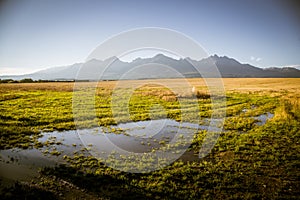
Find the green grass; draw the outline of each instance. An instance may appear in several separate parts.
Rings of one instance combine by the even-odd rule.
[[[103,199],[160,199],[297,199],[300,195],[300,114],[299,89],[294,85],[300,81],[289,79],[280,79],[281,85],[278,80],[268,79],[259,80],[252,84],[250,79],[246,78],[244,88],[250,83],[253,89],[235,89],[232,85],[236,84],[236,79],[229,80],[225,79],[225,86],[232,89],[227,89],[226,107],[219,107],[220,111],[225,108],[227,117],[223,126],[227,130],[221,134],[211,153],[201,160],[190,162],[183,162],[179,160],[160,170],[151,173],[139,174],[126,173],[104,166],[101,160],[77,152],[72,156],[63,155],[67,164],[41,170],[40,177],[24,185],[20,184],[5,190],[1,191],[3,199],[9,199],[15,191],[19,191],[26,196],[50,194],[56,198],[62,198],[61,194],[71,199],[77,197],[92,199],[98,198]],[[38,143],[36,139],[41,131],[62,130],[75,129],[72,107],[72,97],[73,93],[71,83],[58,85],[53,83],[49,84],[20,84],[16,86],[6,85],[1,85],[0,104],[0,117],[1,149],[17,148],[38,148],[42,145],[51,147],[58,142],[49,140],[44,144]],[[193,107],[194,100],[191,96],[174,94],[168,89],[152,85],[140,88],[131,97],[129,103],[130,120],[120,107],[118,115],[112,115],[111,96],[113,89],[113,83],[104,83],[98,86],[96,94],[96,115],[82,114],[79,118],[79,127],[84,128],[100,125],[105,126],[105,129],[118,134],[123,134],[123,130],[110,127],[117,122],[135,121],[164,118],[166,117],[177,120],[194,120],[188,115],[195,115],[203,118],[211,116],[211,100],[205,96],[206,92],[202,87],[197,86],[201,92],[196,100],[198,107]],[[202,144],[206,131],[198,131],[188,151],[197,154]],[[275,113],[274,117],[261,126],[257,125],[254,117],[268,112]],[[64,153],[52,148],[47,154],[57,156]],[[120,106],[127,103],[125,98],[119,100]],[[179,103],[179,98],[183,99],[183,104]],[[126,89],[120,92],[126,93]]]

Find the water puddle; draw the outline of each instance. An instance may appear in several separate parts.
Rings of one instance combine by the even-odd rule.
[[[19,149],[17,148],[5,150],[1,150],[0,165],[0,175],[1,179],[6,180],[29,180],[37,175],[38,175],[38,170],[44,167],[49,167],[54,166],[58,164],[65,163],[63,159],[62,155],[71,155],[79,148],[83,146],[76,132],[74,131],[69,131],[61,132],[56,131],[52,132],[43,133],[41,138],[38,140],[43,143],[48,145],[40,148],[24,149]],[[55,156],[50,153],[55,151],[60,152],[60,156]]]
[[[110,153],[113,149],[110,147],[114,146],[128,152],[141,153],[150,152],[154,149],[158,149],[173,141],[175,136],[180,137],[184,135],[186,136],[186,144],[189,144],[193,137],[192,136],[200,129],[204,130],[213,129],[213,127],[209,127],[209,125],[200,125],[189,123],[181,123],[174,120],[166,119],[159,120],[143,121],[126,123],[108,127],[99,127],[91,129],[73,130],[60,132],[56,131],[43,133],[39,140],[44,146],[40,148],[26,149],[17,149],[1,150],[0,165],[0,176],[2,179],[21,180],[27,180],[37,175],[38,169],[48,166],[54,166],[58,164],[67,163],[63,158],[64,155],[72,156],[77,152],[89,155],[88,149],[99,146],[104,153]],[[193,160],[197,158],[197,156],[190,152],[188,152],[182,156],[182,160]]]
[[[267,113],[259,115],[260,116],[250,117],[256,120],[258,121],[255,124],[259,126],[261,126],[265,124],[266,124],[266,122],[270,119],[274,117],[274,114],[273,114],[269,112],[267,112]],[[240,112],[245,113],[249,111],[250,110],[245,108]],[[253,104],[251,107],[251,109],[255,109],[256,108]]]
[[[218,131],[218,120],[205,119],[201,120],[201,125],[190,123],[184,123],[169,119],[161,119],[159,120],[143,121],[126,123],[108,127],[99,127],[91,129],[73,130],[60,132],[56,131],[52,132],[44,132],[38,140],[45,145],[41,148],[25,149],[17,149],[1,150],[0,165],[0,175],[1,179],[18,180],[27,180],[37,175],[38,169],[64,163],[67,163],[63,158],[64,155],[73,156],[76,152],[90,155],[89,149],[96,149],[100,152],[108,154],[114,151],[114,147],[128,152],[141,153],[145,153],[168,147],[168,145],[179,138],[184,138],[180,144],[173,143],[186,149],[190,144],[194,134],[200,130]],[[179,158],[184,161],[190,161],[199,160],[198,155],[187,151]],[[258,120],[257,125],[263,125],[275,115],[268,113],[254,118]],[[96,148],[101,146],[100,150]]]
[[[83,142],[87,146],[96,146],[101,147],[102,151],[108,152],[112,151],[112,145],[125,151],[138,153],[149,152],[153,150],[171,142],[177,136],[181,137],[185,136],[187,140],[191,140],[193,135],[200,129],[206,130],[210,127],[208,125],[198,126],[200,125],[189,123],[180,123],[174,120],[166,119],[161,120],[143,121],[120,124],[116,126],[112,126],[108,129],[104,127],[99,128],[92,131],[95,134],[91,134],[89,130],[77,130]],[[120,133],[116,135],[114,132]]]
[[[274,114],[273,114],[269,112],[265,113],[267,114],[258,115],[260,116],[252,117],[255,119],[259,121],[255,123],[258,125],[261,126],[265,124],[266,124],[267,120],[268,120],[274,117]]]

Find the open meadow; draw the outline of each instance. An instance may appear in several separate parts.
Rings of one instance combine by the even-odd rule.
[[[187,79],[190,88],[183,87],[181,79],[121,81],[103,81],[98,83],[94,93],[94,101],[82,102],[87,110],[92,106],[95,112],[91,113],[82,111],[74,113],[77,108],[74,104],[74,94],[85,95],[70,82],[0,84],[0,132],[1,136],[0,153],[1,199],[83,199],[164,199],[298,199],[300,194],[300,78],[223,78],[225,96],[214,96],[209,92],[203,79]],[[89,151],[95,143],[82,144],[75,130],[95,130],[99,128],[127,150],[142,152],[154,152],[160,149],[172,149],[171,140],[181,123],[187,123],[193,136],[190,143],[173,144],[177,147],[187,147],[187,152],[175,161],[158,170],[145,173],[132,173],[115,169],[104,164],[103,160],[94,156]],[[221,133],[210,153],[200,160],[198,155],[212,118],[221,117],[223,112],[225,116]],[[143,134],[143,123],[152,120],[157,123],[165,119],[169,126],[160,136],[139,137]],[[148,169],[146,158],[138,163],[116,163],[127,169],[138,168]],[[89,87],[96,83],[88,82],[76,83],[78,87]],[[131,93],[130,85],[141,85]],[[142,124],[138,132],[134,123]],[[225,98],[225,104],[218,104],[220,99]],[[138,135],[132,136],[130,130],[135,130]],[[216,106],[214,113],[212,102],[214,98]],[[169,89],[166,85],[172,85],[176,90]],[[113,159],[104,161],[111,164]],[[126,95],[131,97],[122,99]],[[113,96],[116,92],[119,96]]]

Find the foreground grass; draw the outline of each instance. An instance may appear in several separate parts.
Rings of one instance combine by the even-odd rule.
[[[208,92],[202,86],[198,86],[204,95],[200,95],[197,103],[200,107],[194,108],[195,98],[191,98],[193,94],[184,94],[182,98],[185,98],[184,105],[180,105],[176,95],[166,88],[158,87],[146,87],[138,89],[132,96],[129,102],[130,119],[124,117],[122,110],[118,111],[118,115],[114,116],[112,112],[111,97],[115,82],[104,82],[99,84],[96,91],[95,101],[90,104],[96,108],[96,115],[86,112],[79,116],[77,126],[74,123],[74,117],[72,109],[73,83],[56,83],[10,84],[2,84],[0,88],[0,126],[1,138],[0,149],[4,149],[16,147],[23,148],[31,148],[36,140],[41,131],[68,130],[72,130],[76,128],[88,128],[96,126],[107,126],[121,122],[147,120],[167,117],[179,121],[183,119],[188,120],[192,115],[207,118],[211,117],[211,100],[204,94]],[[243,109],[257,108],[250,112],[254,115],[262,114],[275,108],[276,99],[255,91],[251,96],[249,93],[239,93],[235,91],[227,94],[227,116],[233,116],[239,114]],[[244,129],[243,126],[250,126],[255,122],[238,123],[239,129]],[[234,121],[239,119],[231,119],[231,123],[226,126],[236,126]],[[123,107],[118,105],[119,109]],[[126,88],[124,93],[126,95]]]
[[[186,163],[178,161],[163,169],[155,172],[144,174],[131,174],[118,171],[104,166],[100,160],[79,154],[69,157],[65,157],[69,164],[56,167],[43,169],[39,178],[26,185],[17,184],[12,188],[3,191],[3,199],[14,198],[13,192],[19,191],[30,199],[33,193],[37,195],[52,194],[51,198],[71,199],[77,197],[93,199],[141,199],[238,199],[297,199],[300,194],[299,170],[300,164],[300,98],[297,85],[299,79],[260,79],[256,80],[244,79],[242,83],[234,79],[224,79],[227,90],[227,118],[225,122],[225,127],[228,131],[222,134],[213,150],[205,159]],[[16,86],[8,85],[1,85],[1,127],[1,148],[30,148],[35,145],[35,138],[41,130],[66,130],[75,128],[72,113],[72,86],[65,83],[59,86],[48,84],[24,84]],[[163,106],[169,118],[180,120],[182,113],[175,95],[170,90],[157,93],[158,87],[147,87],[139,89],[130,100],[131,105],[130,110],[132,116],[131,120],[144,120],[163,116],[161,110],[154,112],[155,116],[150,116],[148,111],[152,109],[153,105],[159,104]],[[95,124],[108,126],[115,123],[111,110],[110,95],[113,88],[113,83],[104,83],[97,88],[96,106],[97,112],[96,118],[82,117],[82,124],[88,127]],[[202,95],[199,101],[198,115],[202,117],[210,117],[211,100]],[[262,126],[258,126],[253,117],[267,112],[275,113],[274,117]],[[190,150],[197,152],[201,145],[205,132],[200,131],[196,136]],[[202,85],[196,85],[200,82],[192,78],[191,82],[204,93]],[[196,110],[185,107],[191,113]],[[191,97],[186,94],[187,103]],[[120,114],[118,121],[124,120]]]

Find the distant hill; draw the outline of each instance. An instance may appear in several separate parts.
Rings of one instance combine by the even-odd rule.
[[[55,67],[29,74],[22,75],[0,76],[0,79],[11,79],[18,80],[26,78],[30,78],[34,80],[72,80],[76,79],[81,80],[97,80],[101,79],[105,80],[128,79],[166,78],[193,77],[201,77],[199,71],[206,77],[215,77],[212,70],[215,65],[218,69],[222,77],[255,77],[259,78],[266,77],[280,77],[284,78],[291,77],[295,77],[300,78],[300,70],[290,67],[278,68],[274,67],[270,68],[260,68],[247,64],[242,64],[235,59],[223,56],[214,55],[198,61],[187,58],[177,60],[166,56],[162,54],[159,54],[151,58],[138,58],[130,62],[123,62],[116,57],[112,57],[105,60],[104,61],[93,59],[85,63],[79,63],[68,66],[59,67]]]

